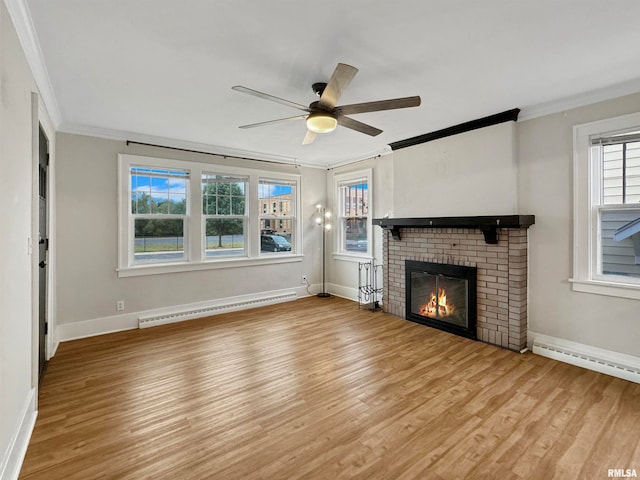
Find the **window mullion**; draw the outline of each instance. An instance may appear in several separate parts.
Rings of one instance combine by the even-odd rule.
[[[187,211],[187,218],[186,220],[188,228],[186,233],[190,247],[189,252],[189,260],[193,262],[201,262],[204,258],[204,246],[203,231],[204,225],[202,220],[203,214],[203,190],[202,186],[203,170],[195,164],[188,188],[188,193],[190,196],[190,202]]]
[[[622,146],[622,203],[626,205],[626,170],[627,172],[626,165],[627,161],[626,157],[627,147],[627,143],[623,143]]]

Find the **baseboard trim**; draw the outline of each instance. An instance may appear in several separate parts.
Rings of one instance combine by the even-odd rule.
[[[29,391],[17,430],[2,458],[2,462],[0,465],[0,480],[17,480],[25,457],[31,436],[34,428],[37,415],[36,404],[36,389],[34,388]]]
[[[356,288],[348,287],[331,283],[327,284],[327,291],[336,296],[357,302],[358,300],[358,289]]]
[[[133,312],[119,315],[98,318],[77,322],[57,325],[57,339],[61,342],[101,335],[105,334],[192,319],[243,309],[254,308],[258,306],[289,301],[308,296],[305,286],[301,287],[264,292],[180,305],[170,307]]]
[[[137,323],[137,319],[140,312],[133,312],[125,314],[91,319],[77,322],[62,324],[58,325],[58,338],[60,343],[67,341],[90,337],[138,328]]]
[[[550,358],[633,382],[640,383],[640,358],[634,356],[611,351],[529,331],[529,337],[532,341],[532,349],[533,353]]]

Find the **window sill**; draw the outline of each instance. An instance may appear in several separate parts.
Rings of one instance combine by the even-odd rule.
[[[568,279],[572,286],[573,291],[610,296],[633,299],[640,299],[640,285],[636,284],[620,283],[616,283],[600,280],[588,280]]]
[[[344,253],[340,252],[334,252],[332,255],[334,260],[353,262],[356,263],[369,262],[373,260],[373,257],[365,253],[365,254]]]
[[[265,265],[301,262],[304,257],[302,254],[288,254],[284,255],[272,255],[260,257],[248,258],[241,258],[218,260],[211,260],[200,262],[186,262],[157,264],[139,265],[131,267],[123,267],[116,270],[119,278],[173,273],[231,268],[236,268]]]

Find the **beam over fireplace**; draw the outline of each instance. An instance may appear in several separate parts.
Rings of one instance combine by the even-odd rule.
[[[440,217],[400,218],[381,218],[373,219],[373,224],[381,227],[390,231],[394,239],[400,240],[400,229],[412,227],[419,228],[477,228],[483,233],[486,243],[491,244],[497,244],[497,230],[501,228],[514,228],[529,227],[535,223],[535,215],[502,215],[500,216],[474,216]]]

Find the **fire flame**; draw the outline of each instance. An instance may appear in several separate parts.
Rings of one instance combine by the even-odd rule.
[[[429,302],[421,307],[418,312],[421,316],[444,317],[452,315],[455,310],[455,306],[447,304],[447,297],[444,289],[438,289],[438,295],[432,292],[431,293]]]

